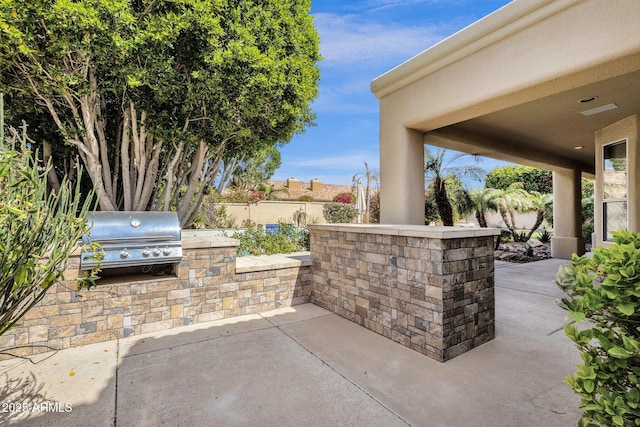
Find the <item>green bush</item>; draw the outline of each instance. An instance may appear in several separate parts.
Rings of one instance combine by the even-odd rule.
[[[594,231],[594,199],[593,190],[592,188],[590,195],[582,198],[582,234],[585,240],[585,243],[592,243],[592,234]]]
[[[424,207],[425,205],[425,224],[428,225],[433,222],[438,222],[440,219],[436,202],[431,186],[425,194]]]
[[[508,189],[510,185],[519,182],[523,184],[523,189],[529,192],[536,191],[543,194],[548,193],[552,193],[552,172],[527,166],[515,165],[509,165],[495,168],[488,173],[485,178],[485,188],[493,188],[503,190]]]
[[[240,241],[237,251],[238,256],[290,253],[300,251],[308,250],[310,245],[310,236],[308,228],[299,228],[283,222],[279,222],[278,227],[274,232],[268,231],[261,227],[253,226],[246,229],[243,233],[239,232],[235,232],[232,237]]]
[[[324,205],[323,210],[323,215],[328,223],[351,223],[358,215],[357,211],[353,205],[348,203],[344,203],[332,202]]]
[[[303,195],[297,198],[298,201],[309,202],[313,202],[314,200],[314,198],[312,196],[308,195]]]
[[[560,270],[557,283],[567,296],[560,301],[561,307],[568,311],[568,318],[580,324],[586,319],[590,323],[580,328],[572,324],[565,325],[565,333],[578,347],[582,361],[576,372],[565,380],[582,399],[581,405],[583,412],[579,426],[640,426],[640,235],[624,231],[613,232],[615,246],[594,248],[592,258],[574,256],[570,264]]]

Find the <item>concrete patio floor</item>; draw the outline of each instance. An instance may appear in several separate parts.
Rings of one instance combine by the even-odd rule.
[[[496,263],[496,339],[445,363],[439,363],[311,304],[224,320],[34,356],[34,362],[12,359],[0,363],[0,423],[34,426],[224,426],[231,425],[290,426],[403,426],[575,426],[579,417],[579,400],[562,381],[579,363],[578,352],[562,331],[564,314],[554,301],[563,295],[553,283],[558,267],[567,261],[549,260],[526,264]],[[34,405],[49,412],[33,412]]]

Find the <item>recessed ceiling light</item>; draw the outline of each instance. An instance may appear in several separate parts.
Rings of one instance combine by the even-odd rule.
[[[591,102],[597,99],[597,96],[588,96],[590,97],[586,97],[579,100],[580,103],[586,103]]]
[[[580,150],[584,148],[586,146],[576,146],[575,145],[574,150]]]
[[[593,115],[618,108],[618,107],[615,103],[611,103],[609,104],[608,104],[597,107],[587,110],[581,112],[579,113],[585,116],[589,116]]]

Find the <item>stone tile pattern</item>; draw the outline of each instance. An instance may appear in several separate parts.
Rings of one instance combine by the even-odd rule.
[[[224,318],[266,311],[282,307],[310,302],[312,284],[310,266],[294,267],[236,274],[236,247],[218,247],[201,249],[183,249],[183,258],[178,267],[176,276],[149,276],[148,280],[129,282],[124,277],[116,283],[103,283],[89,290],[78,290],[75,280],[67,280],[54,285],[40,302],[21,319],[19,326],[0,337],[0,349],[15,346],[27,346],[12,353],[24,355],[71,347]],[[65,278],[78,278],[80,257],[72,257],[67,264]]]
[[[311,239],[312,270],[314,286],[311,302],[436,360],[443,362],[495,338],[495,320],[493,236],[446,239],[320,230],[312,230]]]

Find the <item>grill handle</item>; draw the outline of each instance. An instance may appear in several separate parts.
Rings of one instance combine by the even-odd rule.
[[[107,238],[103,238],[96,240],[99,243],[103,243],[107,244],[111,243],[128,242],[137,242],[141,243],[146,242],[155,242],[172,241],[174,240],[173,236],[156,236],[141,238],[121,237]]]

